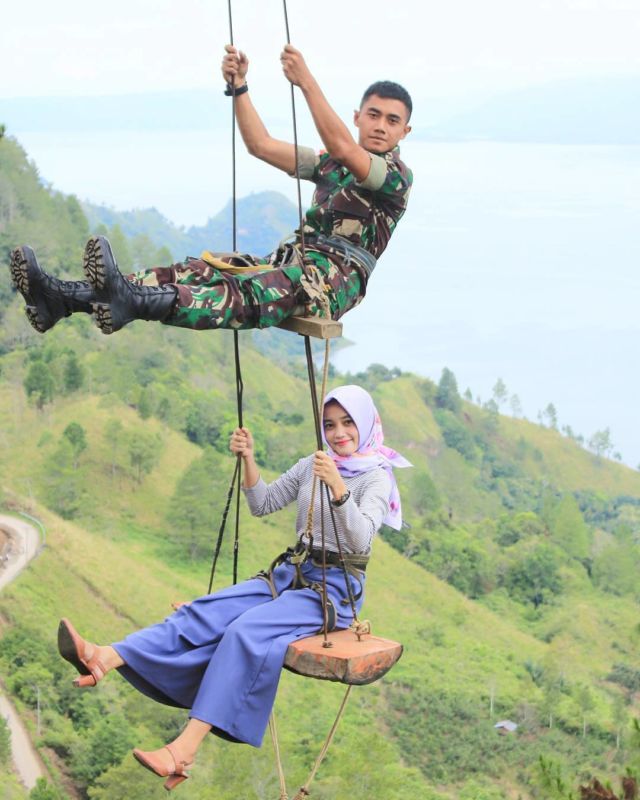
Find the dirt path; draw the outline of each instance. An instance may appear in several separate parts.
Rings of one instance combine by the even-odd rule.
[[[46,777],[45,769],[24,725],[13,706],[5,695],[0,692],[0,713],[7,721],[11,735],[12,758],[17,772],[25,786],[29,789],[34,787],[38,777]],[[18,575],[20,571],[26,567],[31,559],[37,554],[40,542],[39,534],[34,526],[17,518],[0,515],[0,528],[12,539],[7,560],[3,560],[0,566],[0,590]]]

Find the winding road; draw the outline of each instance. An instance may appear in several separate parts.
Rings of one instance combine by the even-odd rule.
[[[10,544],[7,555],[0,565],[0,591],[23,570],[38,553],[40,545],[40,537],[35,527],[14,517],[0,515],[0,549],[8,537]],[[12,756],[15,768],[22,782],[29,790],[34,787],[39,777],[46,777],[46,771],[38,754],[31,741],[30,737],[17,712],[0,688],[0,713],[7,721],[11,735],[11,744]]]

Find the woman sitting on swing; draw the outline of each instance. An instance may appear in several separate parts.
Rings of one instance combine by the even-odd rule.
[[[75,686],[94,686],[113,668],[142,693],[162,703],[190,710],[188,723],[176,739],[159,750],[147,752],[136,749],[132,754],[145,767],[165,780],[168,791],[184,780],[205,735],[211,732],[227,740],[260,746],[268,722],[289,643],[315,634],[323,627],[325,614],[319,588],[322,581],[322,551],[315,548],[325,530],[327,604],[331,628],[347,629],[353,621],[350,601],[358,612],[363,602],[366,564],[375,534],[384,522],[398,530],[401,525],[400,499],[392,468],[411,466],[402,456],[384,445],[381,422],[370,394],[353,384],[328,392],[323,405],[323,437],[327,448],[302,459],[268,486],[261,478],[254,458],[252,433],[239,427],[231,435],[230,450],[242,458],[244,469],[243,488],[252,514],[258,516],[274,512],[297,500],[297,544],[274,562],[269,570],[252,579],[186,603],[163,622],[137,632],[112,645],[100,646],[84,640],[66,618],[61,621],[58,636],[59,653],[81,673]],[[312,491],[317,478],[327,486],[331,507],[320,491]],[[311,537],[306,528],[309,505],[314,502]],[[340,550],[347,569],[340,569]]]

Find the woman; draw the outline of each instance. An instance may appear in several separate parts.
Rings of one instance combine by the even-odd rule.
[[[164,788],[171,789],[184,780],[202,741],[210,731],[228,740],[260,746],[270,715],[288,645],[294,640],[317,633],[323,626],[324,613],[317,587],[322,582],[321,553],[316,550],[324,526],[328,565],[326,583],[332,628],[346,628],[353,622],[349,594],[359,610],[362,604],[366,564],[375,534],[384,522],[398,529],[401,524],[400,502],[392,467],[411,466],[401,455],[383,445],[382,425],[370,395],[359,386],[341,386],[328,394],[323,404],[323,436],[328,452],[319,451],[301,460],[268,486],[261,478],[254,458],[253,439],[248,428],[234,430],[229,448],[244,461],[243,487],[252,515],[261,516],[298,501],[296,557],[304,550],[306,558],[292,560],[293,548],[276,560],[269,571],[249,580],[186,604],[163,622],[140,631],[113,645],[99,646],[83,640],[67,619],[60,622],[58,639],[60,654],[81,673],[76,686],[93,686],[114,668],[142,693],[164,703],[190,709],[188,724],[176,739],[157,752],[132,751],[139,763],[166,780]],[[331,507],[316,489],[311,541],[306,533],[307,513],[317,478],[328,486]],[[349,592],[344,571],[337,565],[339,548],[348,563]]]

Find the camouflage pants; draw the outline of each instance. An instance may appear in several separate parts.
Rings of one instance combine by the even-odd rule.
[[[293,313],[308,313],[337,319],[360,302],[365,292],[365,282],[357,268],[343,265],[341,258],[331,254],[307,249],[304,268],[297,263],[260,270],[260,265],[270,265],[269,258],[252,258],[256,268],[240,274],[222,272],[203,260],[191,259],[163,268],[150,268],[134,274],[128,277],[140,285],[175,285],[178,292],[177,310],[165,321],[169,325],[199,330],[221,328],[243,329],[275,326]]]

